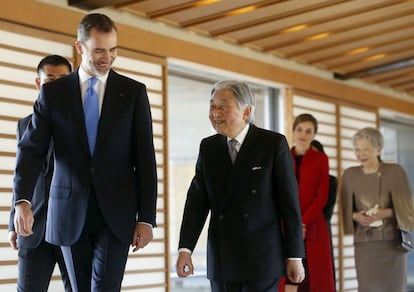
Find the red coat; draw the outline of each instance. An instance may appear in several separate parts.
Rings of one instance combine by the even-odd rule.
[[[324,153],[318,152],[310,148],[305,154],[302,159],[299,169],[296,169],[295,163],[295,171],[296,177],[299,173],[299,197],[302,217],[302,221],[306,226],[305,242],[308,271],[308,277],[310,284],[310,292],[331,292],[335,291],[331,250],[330,235],[327,223],[323,214],[323,210],[327,202],[329,186],[329,171],[328,158]],[[296,159],[293,146],[291,150],[293,158]]]

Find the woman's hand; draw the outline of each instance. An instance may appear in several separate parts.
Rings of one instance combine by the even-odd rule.
[[[353,220],[364,226],[370,226],[373,222],[378,221],[380,221],[384,219],[391,218],[394,216],[393,213],[393,209],[391,208],[376,208],[375,212],[370,212],[364,211],[354,212],[353,215]]]
[[[378,208],[377,212],[371,216],[377,220],[381,220],[391,218],[394,216],[392,208]]]
[[[358,212],[354,212],[353,215],[353,220],[364,226],[368,226],[367,227],[375,221],[379,219],[375,219],[374,216],[368,216],[366,215],[366,211],[360,211]]]

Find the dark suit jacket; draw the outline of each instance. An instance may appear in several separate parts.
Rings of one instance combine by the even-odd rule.
[[[27,237],[19,236],[18,234],[18,248],[37,248],[44,238],[46,226],[47,200],[48,201],[50,185],[53,173],[53,166],[52,147],[50,147],[46,158],[41,168],[33,193],[32,206],[32,210],[34,218],[33,234]],[[30,115],[18,121],[17,130],[17,140],[19,141],[23,135],[33,115]],[[14,217],[15,211],[13,203],[10,214],[9,229],[10,231],[14,231]]]
[[[53,137],[54,144],[55,168],[50,191],[46,237],[47,242],[59,245],[71,245],[78,240],[85,223],[89,194],[93,188],[105,221],[112,232],[124,243],[131,243],[133,232],[137,221],[149,223],[155,225],[157,182],[150,109],[145,85],[118,74],[111,70],[108,77],[98,128],[97,140],[93,158],[89,152],[78,74],[77,70],[71,74],[43,86],[38,99],[35,104],[33,118],[18,146],[14,185],[15,200],[26,199],[31,200],[34,186],[40,169],[48,150],[49,141]]]
[[[329,226],[330,226],[330,222],[333,215],[334,209],[336,203],[337,195],[337,179],[335,176],[329,175],[329,183],[328,200],[325,207],[324,207],[323,211],[325,218],[327,221]]]
[[[286,140],[282,135],[255,127],[251,125],[248,133],[242,145],[233,167],[228,152],[226,137],[219,135],[215,135],[202,140],[195,174],[188,192],[181,229],[179,247],[194,250],[197,241],[207,216],[211,212],[208,234],[207,259],[208,267],[208,278],[215,281],[238,282],[266,280],[281,277],[285,272],[285,261],[287,257],[304,257],[301,220],[297,184],[293,169],[293,161]]]

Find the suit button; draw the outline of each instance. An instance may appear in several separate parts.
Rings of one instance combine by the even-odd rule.
[[[85,193],[89,193],[90,191],[90,189],[86,188],[84,190]]]
[[[243,218],[246,219],[250,216],[249,215],[248,213],[243,213]]]
[[[219,220],[222,220],[224,217],[221,213],[218,217]]]
[[[91,166],[90,171],[91,173],[95,172],[96,168],[92,167]]]
[[[252,189],[251,192],[252,194],[256,194],[257,192],[257,190],[256,189]]]

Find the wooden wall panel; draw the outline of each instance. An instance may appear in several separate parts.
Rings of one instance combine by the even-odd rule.
[[[259,78],[289,85],[299,89],[336,99],[351,101],[357,104],[369,106],[373,104],[379,104],[388,109],[409,114],[414,114],[414,103],[399,99],[392,98],[381,92],[375,92],[362,88],[353,87],[344,82],[339,82],[328,76],[323,77],[301,72],[299,64],[292,64],[291,68],[281,65],[274,58],[258,57],[255,51],[238,50],[231,46],[221,47],[204,44],[201,39],[198,43],[187,41],[188,37],[170,35],[165,31],[158,33],[153,31],[160,26],[150,22],[138,23],[152,28],[140,29],[129,16],[109,8],[105,8],[101,11],[106,13],[119,22],[119,45],[124,48],[143,52],[152,55],[179,59],[205,65]],[[56,37],[69,36],[74,36],[78,22],[85,12],[50,5],[33,0],[22,0],[20,1],[11,1],[0,9],[0,19],[45,29],[59,33]]]
[[[17,252],[10,249],[7,239],[9,217],[12,194],[13,171],[15,162],[16,144],[16,126],[17,120],[31,113],[33,103],[37,97],[38,92],[35,87],[36,67],[42,57],[48,54],[59,54],[67,58],[75,65],[73,61],[78,59],[73,48],[74,37],[63,37],[54,33],[46,33],[42,30],[37,31],[32,28],[0,22],[0,36],[3,40],[0,46],[0,289],[7,291],[15,290],[17,278]],[[158,226],[154,231],[154,240],[144,249],[136,253],[130,253],[122,289],[130,291],[168,291],[169,275],[169,264],[167,230],[168,230],[167,189],[167,163],[166,132],[165,81],[166,63],[164,59],[126,49],[119,48],[118,57],[113,66],[116,71],[146,84],[153,117],[154,139],[157,160],[159,199],[157,205],[157,222]],[[63,287],[58,269],[56,267],[50,286],[50,291],[63,291]]]

